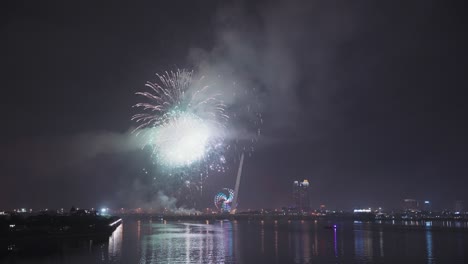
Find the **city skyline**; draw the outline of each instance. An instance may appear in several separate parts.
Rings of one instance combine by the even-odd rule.
[[[329,213],[333,216],[336,213],[376,213],[376,215],[381,213],[394,214],[417,213],[425,214],[430,213],[461,215],[465,216],[468,215],[468,211],[463,200],[458,200],[454,201],[453,206],[445,208],[433,208],[432,202],[427,200],[403,199],[400,207],[396,208],[392,208],[357,206],[350,208],[328,208],[324,203],[317,207],[310,206],[303,199],[308,195],[301,195],[293,189],[292,198],[293,202],[279,208],[268,207],[264,208],[251,208],[243,209],[236,212],[242,214],[249,213],[270,214],[272,213],[276,215],[280,213],[287,215],[317,216],[317,214],[325,214]],[[187,214],[191,215],[222,214],[220,215],[237,214],[231,210],[231,201],[234,191],[225,187],[222,191],[217,193],[214,200],[214,205],[203,208],[181,208],[181,211],[172,211],[168,208],[137,207],[133,208],[110,208],[106,206],[90,207],[79,207],[71,206],[70,212],[80,209],[99,214],[157,214],[180,215],[185,210],[187,210]],[[12,213],[31,213],[35,214],[42,213],[48,213],[68,214],[67,208],[34,208],[24,207],[22,208],[0,208],[0,215]],[[226,207],[221,204],[228,202]]]
[[[130,119],[135,114],[136,92],[143,90],[146,81],[155,79],[155,73],[185,68],[204,73],[219,73],[224,92],[241,85],[255,99],[238,101],[226,95],[227,112],[233,117],[243,108],[257,107],[262,119],[258,128],[259,139],[246,152],[239,192],[239,208],[281,208],[291,199],[291,182],[308,178],[311,206],[317,208],[323,203],[329,208],[378,207],[399,208],[403,199],[429,200],[433,208],[453,208],[455,201],[467,201],[467,127],[464,123],[468,112],[463,89],[468,83],[465,72],[467,38],[462,35],[466,19],[461,9],[442,3],[422,5],[415,3],[394,4],[376,3],[353,5],[345,1],[338,3],[304,3],[300,6],[284,1],[273,2],[255,1],[224,3],[212,1],[183,3],[155,2],[127,6],[122,0],[111,3],[73,4],[28,1],[7,3],[0,23],[2,59],[0,63],[4,92],[0,100],[6,122],[0,138],[0,208],[67,208],[71,205],[121,207],[160,205],[162,200],[174,204],[175,195],[203,192],[201,204],[211,205],[216,192],[224,188],[234,188],[239,159],[232,146],[225,154],[224,171],[209,171],[205,180],[190,172],[187,181],[166,175],[131,132],[135,125]],[[249,122],[239,118],[231,135],[240,146],[258,131]],[[176,187],[157,189],[169,182]]]

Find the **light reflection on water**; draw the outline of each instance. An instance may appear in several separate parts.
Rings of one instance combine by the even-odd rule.
[[[379,234],[379,244],[380,256],[383,257],[384,257],[384,244],[383,233],[382,229],[380,229]]]
[[[182,223],[150,223],[151,233],[143,234],[141,238],[141,257],[138,263],[160,263],[164,262],[191,263],[229,263],[234,262],[233,235],[232,231],[233,227],[231,222],[220,222],[216,224]]]
[[[227,221],[173,222],[125,219],[122,225],[118,227],[110,237],[102,240],[68,241],[59,243],[60,247],[57,252],[38,258],[25,257],[12,255],[5,258],[0,257],[0,263],[139,263],[143,264],[160,263],[320,263],[324,262],[339,263],[406,263],[407,261],[421,263],[460,263],[464,261],[465,254],[468,250],[468,228],[452,223],[452,229],[447,229],[448,223],[425,222],[394,224],[390,223],[341,222],[333,223],[326,221]]]
[[[432,232],[433,231],[430,230],[426,231],[426,237],[427,255],[427,263],[434,263],[433,260],[433,247]]]
[[[355,222],[355,225],[359,225],[361,226],[356,227],[354,231],[354,235],[355,241],[354,243],[355,247],[355,254],[356,258],[362,261],[367,262],[371,262],[373,257],[373,242],[372,237],[373,231],[369,230],[367,230],[365,226],[363,228],[361,225],[367,225],[367,223],[363,224],[362,223],[356,224]]]
[[[121,224],[113,233],[109,238],[108,245],[108,251],[109,259],[114,260],[118,260],[120,257],[121,252],[122,248],[123,232],[123,224]]]

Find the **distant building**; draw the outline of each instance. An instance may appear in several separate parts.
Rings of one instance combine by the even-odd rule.
[[[430,201],[426,200],[425,200],[423,204],[423,211],[431,212],[432,210],[432,203]]]
[[[310,209],[310,196],[309,183],[306,179],[301,182],[299,181],[294,181],[293,184],[293,191],[292,195],[293,197],[294,207],[298,210],[305,211],[309,211]]]
[[[406,210],[415,211],[419,210],[419,202],[417,200],[413,199],[404,199],[403,202],[403,209]]]
[[[465,212],[464,203],[464,201],[460,200],[456,200],[458,201],[455,201],[454,211],[457,212]]]
[[[372,212],[371,208],[366,208],[364,209],[355,209],[354,208],[353,213],[370,213]]]

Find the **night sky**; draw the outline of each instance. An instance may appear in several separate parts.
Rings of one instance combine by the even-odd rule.
[[[196,68],[208,64],[215,69],[219,68],[256,91],[264,120],[261,137],[252,156],[246,159],[240,191],[240,208],[272,208],[290,205],[292,180],[308,179],[311,184],[312,205],[346,209],[373,206],[397,208],[403,198],[431,200],[436,208],[452,208],[455,200],[467,200],[468,153],[466,89],[468,85],[467,62],[466,11],[448,1],[392,1],[384,2],[315,1],[149,1],[145,4],[117,1],[9,1],[0,8],[0,58],[2,127],[0,141],[0,208],[78,207],[135,207],[151,200],[151,190],[145,184],[152,175],[142,174],[142,168],[151,169],[148,154],[133,145],[129,131],[134,124],[130,121],[137,98],[134,93],[142,89],[146,80],[154,80],[154,73],[179,68]],[[210,175],[206,184],[205,205],[211,206],[212,195],[223,187],[234,187],[235,169],[223,174]]]

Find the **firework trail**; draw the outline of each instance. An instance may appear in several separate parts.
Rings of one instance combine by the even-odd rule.
[[[131,119],[136,122],[137,126],[133,132],[138,135],[143,134],[145,141],[145,145],[151,146],[157,162],[169,168],[177,168],[186,167],[215,155],[223,149],[224,132],[228,118],[225,112],[226,107],[220,98],[220,94],[213,93],[209,85],[203,85],[203,77],[194,81],[193,71],[181,70],[166,72],[162,75],[156,74],[159,82],[146,82],[147,91],[135,93],[146,100],[133,106],[143,111],[134,115]],[[222,156],[217,160],[223,160]]]

